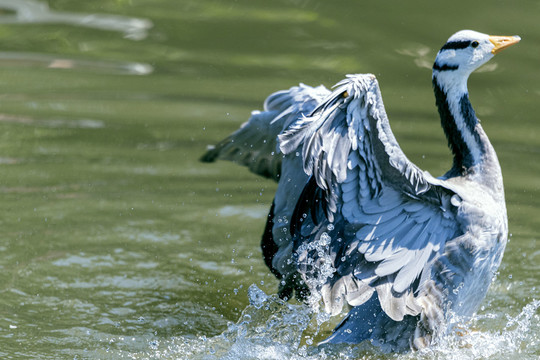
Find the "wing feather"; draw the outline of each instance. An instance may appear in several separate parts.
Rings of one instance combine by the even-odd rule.
[[[445,243],[460,234],[455,222],[456,210],[449,199],[455,193],[440,181],[423,172],[406,158],[401,150],[390,128],[376,79],[373,75],[351,75],[337,84],[333,93],[313,111],[309,117],[292,125],[279,135],[280,147],[284,154],[290,153],[303,144],[303,168],[318,188],[326,193],[326,211],[314,210],[318,212],[315,223],[320,225],[306,236],[296,241],[296,250],[307,244],[317,242],[325,226],[331,225],[342,229],[342,234],[349,234],[343,239],[333,239],[326,250],[304,254],[316,263],[330,262],[335,271],[334,275],[315,283],[318,290],[325,288],[322,297],[329,310],[336,314],[344,300],[355,307],[368,300],[375,291],[383,309],[391,319],[399,321],[406,315],[417,315],[421,308],[416,296],[422,292],[421,279],[428,279],[433,259],[440,256]],[[313,266],[309,274],[303,273],[306,278],[320,275]],[[303,212],[310,213],[310,208],[304,208]]]
[[[282,156],[277,145],[277,135],[302,116],[310,113],[330,92],[322,86],[315,88],[301,84],[288,90],[279,91],[270,95],[264,102],[264,111],[253,111],[249,120],[243,124],[238,130],[214,146],[209,146],[207,152],[199,159],[204,162],[213,162],[217,160],[225,160],[232,161],[249,168],[251,172],[278,181],[281,171]]]
[[[403,212],[403,209],[399,207],[394,207],[396,208],[386,210],[386,211],[376,214],[363,214],[361,215],[363,220],[366,224],[381,224],[392,220]]]

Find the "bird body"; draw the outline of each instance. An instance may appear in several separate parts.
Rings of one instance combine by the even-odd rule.
[[[442,126],[454,157],[452,169],[438,179],[418,168],[405,156],[391,131],[377,80],[372,74],[351,75],[336,85],[332,94],[322,90],[323,99],[299,94],[296,88],[269,97],[288,99],[286,109],[276,119],[283,122],[281,130],[267,135],[278,141],[281,164],[278,188],[263,240],[263,255],[271,257],[271,269],[282,281],[281,293],[290,298],[293,287],[301,294],[304,282],[312,293],[320,294],[327,312],[333,315],[340,313],[345,303],[353,308],[324,343],[360,342],[366,339],[388,351],[422,348],[433,343],[475,312],[484,297],[501,261],[507,240],[508,228],[501,169],[495,152],[480,124],[470,103],[467,88],[468,76],[501,49],[518,42],[520,37],[494,37],[466,30],[454,34],[440,50],[434,63],[432,81]],[[265,253],[265,244],[275,246]],[[310,104],[298,111],[307,99]]]

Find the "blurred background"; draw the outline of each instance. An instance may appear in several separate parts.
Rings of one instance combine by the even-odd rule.
[[[0,0],[0,270],[0,357],[7,359],[111,358],[230,359],[341,359],[385,357],[366,346],[318,350],[313,342],[328,335],[328,329],[317,330],[312,316],[300,303],[282,304],[270,295],[266,308],[254,300],[276,293],[277,283],[262,262],[259,243],[276,185],[232,163],[201,164],[197,161],[208,145],[217,142],[239,127],[270,93],[302,83],[331,87],[348,73],[373,73],[378,77],[393,132],[410,160],[437,176],[449,169],[451,161],[434,103],[430,69],[438,49],[457,30],[470,29],[496,35],[521,35],[522,42],[497,56],[469,79],[470,99],[499,156],[505,180],[511,237],[499,274],[466,337],[424,354],[401,355],[397,358],[479,359],[536,359],[540,354],[539,288],[540,174],[540,1],[469,1],[435,2],[411,1],[237,0]]]

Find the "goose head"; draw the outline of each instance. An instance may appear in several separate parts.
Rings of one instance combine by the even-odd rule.
[[[433,77],[439,79],[439,83],[445,88],[452,83],[463,83],[460,85],[465,85],[468,76],[475,70],[490,60],[498,52],[512,45],[517,43],[521,40],[519,36],[493,36],[470,30],[463,30],[452,35],[439,51],[436,57],[433,67]]]

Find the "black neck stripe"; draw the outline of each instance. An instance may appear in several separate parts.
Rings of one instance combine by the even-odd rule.
[[[438,83],[437,77],[432,78],[435,95],[437,108],[438,108],[441,120],[441,124],[448,140],[448,144],[454,156],[454,169],[459,172],[464,168],[469,168],[475,164],[475,160],[473,157],[472,150],[468,146],[480,146],[481,140],[475,128],[478,123],[475,113],[471,105],[467,94],[465,94],[459,99],[460,110],[460,114],[464,121],[466,129],[459,129],[456,123],[456,119],[450,108],[446,93]],[[467,144],[463,137],[462,131],[466,131],[472,134],[476,144]]]
[[[453,49],[454,50],[459,49],[463,49],[468,47],[471,43],[471,41],[469,40],[465,40],[463,41],[455,41],[447,42],[440,50],[440,51]]]
[[[475,138],[478,144],[480,141],[478,135],[475,130],[476,125],[478,124],[478,120],[476,116],[475,112],[469,99],[468,94],[464,94],[460,99],[459,103],[460,105],[460,110],[461,114],[470,133],[474,134]]]
[[[458,69],[460,67],[457,65],[451,65],[445,64],[441,65],[436,62],[435,62],[433,66],[433,70],[442,71],[453,71]]]

